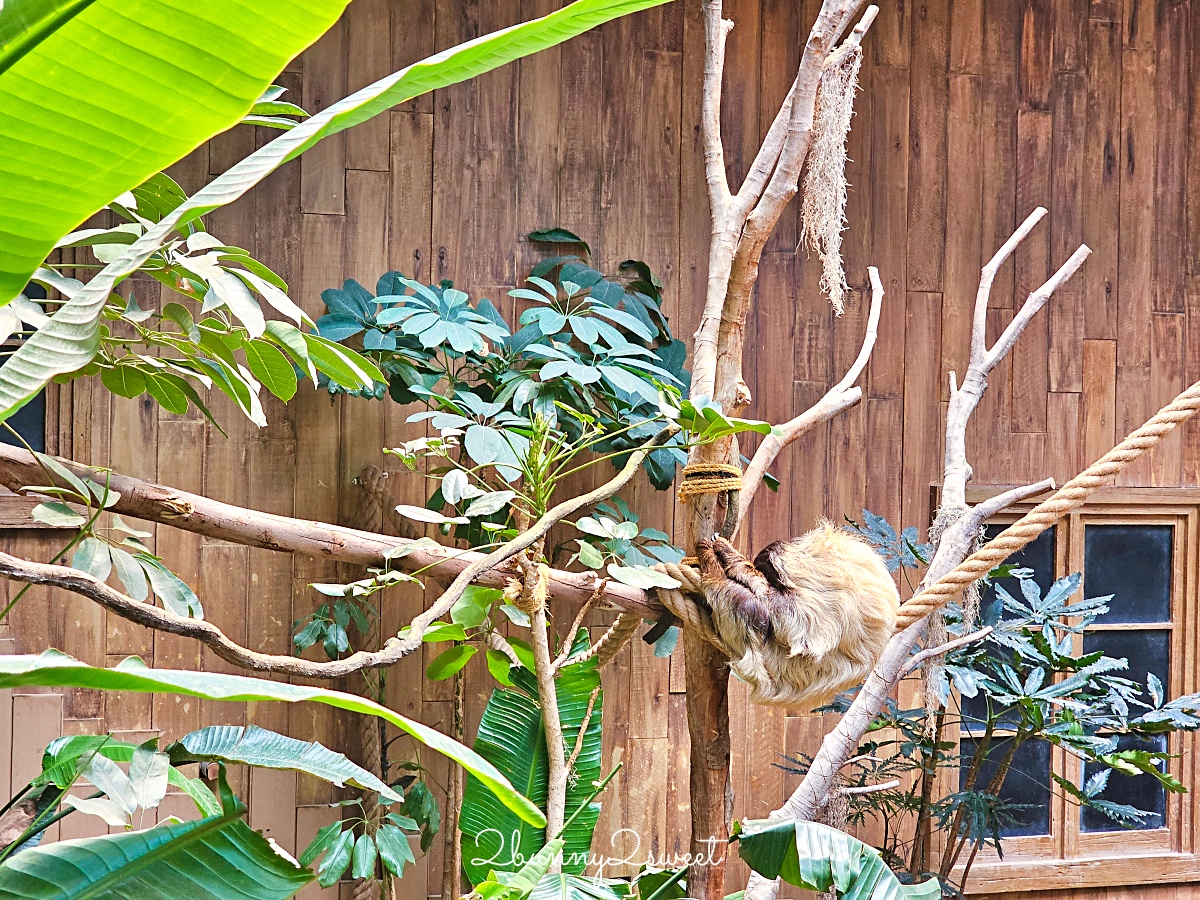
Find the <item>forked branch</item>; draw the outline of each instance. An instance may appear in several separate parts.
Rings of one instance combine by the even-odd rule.
[[[739,498],[739,525],[744,520],[767,471],[784,448],[843,410],[859,402],[863,390],[855,384],[865,369],[876,342],[884,289],[877,269],[871,266],[868,271],[872,288],[872,300],[864,340],[858,356],[843,378],[812,406],[765,437],[743,474],[743,483]]]
[[[1031,319],[1043,307],[1053,292],[1077,270],[1091,251],[1082,245],[1058,271],[1032,294],[992,348],[986,347],[986,314],[991,285],[1000,266],[1046,214],[1041,207],[1029,216],[982,270],[973,319],[970,362],[960,388],[951,377],[952,395],[948,405],[941,513],[949,509],[953,513],[944,519],[945,528],[917,593],[901,610],[915,602],[923,608],[920,593],[954,571],[970,555],[983,520],[1008,504],[1046,490],[1050,482],[1016,488],[970,511],[965,504],[965,486],[972,473],[966,457],[966,426],[987,387],[987,376],[1010,350]],[[908,668],[913,649],[927,628],[927,614],[916,620],[904,616],[907,626],[892,639],[845,715],[825,738],[800,786],[772,816],[811,820],[829,800],[839,768],[855,753],[865,733]],[[753,872],[745,890],[745,900],[774,900],[779,885]]]

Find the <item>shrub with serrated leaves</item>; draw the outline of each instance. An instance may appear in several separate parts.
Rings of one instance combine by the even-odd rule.
[[[1185,787],[1166,770],[1167,753],[1144,749],[1118,749],[1121,737],[1147,738],[1173,731],[1200,730],[1200,693],[1167,701],[1160,679],[1148,672],[1144,684],[1128,672],[1128,661],[1098,652],[1076,654],[1077,641],[1107,609],[1111,596],[1071,600],[1082,584],[1079,573],[1058,579],[1044,593],[1029,570],[1006,565],[989,574],[995,598],[980,610],[979,622],[964,623],[961,609],[952,603],[945,614],[949,636],[962,637],[983,626],[993,629],[984,638],[947,653],[943,664],[929,671],[938,708],[902,708],[890,699],[843,774],[853,788],[898,781],[888,789],[848,794],[850,825],[882,824],[881,855],[899,874],[936,875],[948,896],[961,896],[978,850],[989,844],[1003,856],[1003,831],[1030,808],[1002,797],[1017,749],[1028,743],[1042,740],[1077,758],[1090,774],[1080,785],[1051,772],[1054,784],[1071,805],[1092,808],[1124,828],[1142,824],[1150,813],[1104,799],[1112,776],[1152,776],[1166,791],[1181,792]],[[896,529],[880,517],[864,510],[862,523],[848,526],[869,540],[893,570],[923,566],[930,547],[917,543],[916,528]],[[932,828],[950,836],[938,871],[930,873]],[[947,769],[960,789],[939,796],[934,789]],[[811,757],[788,758],[785,770],[806,773]],[[1021,596],[1015,596],[996,581],[1009,576],[1018,579]],[[957,735],[969,736],[974,746],[969,754],[960,753]],[[845,712],[851,698],[839,697],[831,708]],[[954,866],[966,862],[965,868],[953,879]]]

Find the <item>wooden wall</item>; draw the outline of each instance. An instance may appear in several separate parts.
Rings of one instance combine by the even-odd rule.
[[[1200,6],[1193,0],[898,0],[886,3],[869,37],[852,135],[846,265],[857,294],[839,320],[819,293],[817,266],[797,250],[798,208],[788,208],[763,257],[758,307],[748,330],[752,416],[779,422],[816,400],[858,352],[865,320],[866,265],[878,265],[887,289],[879,341],[865,380],[865,401],[779,457],[782,494],[761,496],[746,533],[753,547],[868,508],[898,523],[924,525],[938,465],[948,372],[963,372],[978,269],[1030,210],[1044,204],[1051,214],[1002,271],[991,294],[989,329],[998,334],[1020,301],[1083,241],[1095,251],[1080,275],[1056,295],[994,377],[969,435],[972,464],[981,483],[1068,477],[1200,374],[1197,328],[1200,300],[1200,110],[1191,91],[1200,76]],[[223,240],[248,248],[286,277],[298,302],[319,315],[321,290],[353,277],[369,286],[389,268],[426,281],[449,278],[472,294],[503,302],[542,252],[521,237],[533,228],[563,225],[588,239],[602,267],[641,257],[660,273],[675,333],[690,337],[702,306],[708,229],[698,121],[702,44],[699,2],[675,0],[473,81],[410,103],[318,146],[210,222]],[[352,481],[366,464],[396,471],[379,450],[414,434],[396,405],[309,394],[267,410],[271,425],[261,431],[218,403],[227,438],[194,416],[179,417],[81,385],[75,390],[75,453],[127,473],[282,514],[362,524],[362,494]],[[687,850],[687,750],[681,658],[657,659],[638,641],[605,675],[606,758],[627,765],[604,799],[597,853],[620,826],[640,834],[617,836],[615,856],[640,860]],[[347,92],[435,50],[553,9],[553,0],[355,0],[343,20],[280,78],[306,108],[317,111]],[[273,555],[158,527],[156,551],[199,592],[209,618],[253,647],[286,653],[291,623],[317,604],[306,583],[338,576],[329,562]],[[735,184],[747,167],[791,80],[816,0],[728,0],[726,14],[737,23],[729,39],[725,126],[727,157]],[[49,731],[159,732],[170,738],[203,723],[257,723],[352,749],[361,723],[306,709],[77,692],[13,697],[14,708],[62,705],[57,719],[28,714]],[[7,633],[22,653],[53,645],[98,664],[136,653],[160,666],[228,668],[191,642],[130,626],[82,600],[35,591],[19,606]],[[814,749],[829,721],[751,706],[735,685],[732,697],[735,815],[763,816],[783,798],[793,779],[776,766],[782,753]],[[304,779],[250,790],[251,805],[290,848],[321,821],[331,790]],[[422,681],[422,660],[412,657],[389,675],[388,699],[399,711],[447,728],[452,706],[447,684]],[[1195,485],[1200,474],[1200,431],[1177,433],[1122,479],[1126,484]],[[241,127],[218,138],[177,167],[179,180],[193,189],[266,138]],[[671,494],[633,488],[646,524],[669,528],[681,519]],[[440,892],[439,850],[403,885],[406,898]],[[472,730],[490,689],[481,664],[471,669],[466,704]],[[420,607],[419,595],[384,602],[385,623],[393,631]],[[423,500],[421,479],[397,474],[390,486],[397,502]],[[56,545],[51,535],[28,533],[7,542],[34,554]],[[1134,893],[1101,890],[1072,897],[1126,897]],[[735,862],[734,890],[746,871]]]

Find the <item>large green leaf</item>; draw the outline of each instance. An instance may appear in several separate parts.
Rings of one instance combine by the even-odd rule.
[[[878,851],[845,833],[825,825],[804,821],[781,819],[743,821],[735,825],[733,836],[739,840],[739,855],[755,871],[770,879],[780,877],[790,884],[817,892],[826,892],[834,888],[837,898],[850,897],[854,900],[941,900],[941,886],[935,878],[916,885],[902,884],[883,861]]]
[[[138,747],[134,744],[113,740],[110,735],[71,735],[58,738],[49,744],[43,754],[43,772],[33,780],[32,785],[37,786],[53,783],[61,788],[66,788],[74,782],[80,761],[86,762],[94,753],[116,762],[130,763]],[[203,816],[218,815],[221,811],[220,806],[210,790],[202,781],[188,777],[175,767],[168,770],[168,783],[191,796]]]
[[[113,668],[93,667],[55,650],[49,650],[39,655],[0,656],[0,688],[28,686],[69,687],[185,695],[208,699],[241,702],[315,702],[338,708],[383,718],[432,749],[453,759],[494,793],[505,809],[529,824],[544,828],[545,819],[540,810],[514,789],[507,779],[489,762],[474,751],[443,734],[363,697],[327,689],[282,683],[243,676],[169,669],[151,669],[137,657],[129,657]]]
[[[185,897],[189,900],[285,900],[313,880],[313,873],[275,852],[267,840],[240,820],[246,809],[222,783],[223,811],[218,815],[194,821],[166,823],[147,830],[58,842],[13,854],[0,869],[0,897],[13,900],[158,900],[165,897]]]
[[[0,421],[25,404],[55,375],[73,372],[88,364],[96,353],[100,312],[113,287],[147,261],[167,236],[184,223],[236,200],[270,173],[323,138],[350,127],[411,98],[471,78],[519,58],[560,43],[611,19],[666,2],[662,0],[579,0],[547,16],[469,41],[437,54],[359,90],[278,137],[232,167],[170,213],[101,270],[45,323],[0,369]],[[9,202],[11,213],[19,219],[26,214],[23,203],[8,200],[0,193],[0,207]],[[49,169],[77,173],[48,163],[46,169],[34,170],[28,177],[46,177]],[[5,290],[0,297],[6,299],[13,294]]]
[[[479,728],[474,748],[542,809],[546,804],[548,765],[536,681],[530,671],[515,667],[510,670],[515,687],[496,689],[488,700]],[[532,859],[545,844],[544,828],[519,820],[475,779],[467,778],[459,821],[464,869],[474,885],[481,883],[490,869],[515,868],[515,862]],[[567,753],[573,749],[593,692],[601,683],[595,659],[561,669],[555,685]],[[570,816],[591,793],[601,774],[601,720],[602,694],[597,697],[567,794],[566,817]],[[600,807],[593,802],[566,831],[563,870],[573,874],[583,874]],[[588,646],[586,630],[580,629],[573,647],[575,654]]]
[[[340,786],[348,784],[366,790],[374,791],[395,802],[403,801],[403,797],[370,772],[354,763],[342,754],[329,749],[316,742],[306,742],[252,725],[247,728],[236,726],[212,726],[190,733],[165,749],[174,765],[202,761],[232,762],[255,766],[304,772]]]
[[[285,64],[335,23],[349,0],[204,0],[7,0],[0,9],[0,190],[0,305],[17,295],[58,240],[88,216],[245,116]]]

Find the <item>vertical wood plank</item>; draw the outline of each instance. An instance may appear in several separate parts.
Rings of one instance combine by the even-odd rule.
[[[409,277],[422,282],[431,281],[433,177],[433,114],[397,111],[391,114],[391,196],[388,235],[389,242],[388,269],[402,272]]]
[[[1153,51],[1127,51],[1122,54],[1122,127],[1120,208],[1119,217],[1121,236],[1119,250],[1117,323],[1119,366],[1144,368],[1150,365],[1150,330],[1146,325],[1152,312],[1157,250],[1155,244],[1155,172],[1157,120]]]
[[[1052,169],[1050,208],[1050,265],[1055,268],[1068,258],[1083,241],[1085,198],[1083,194],[1083,179],[1087,94],[1086,78],[1082,75],[1064,74],[1056,77],[1053,88]],[[1085,331],[1085,296],[1080,278],[1076,276],[1053,295],[1046,312],[1049,322],[1049,386],[1051,391],[1076,392],[1082,388],[1081,345]]]
[[[978,157],[972,154],[955,152],[947,156],[947,184],[945,286],[942,305],[941,371],[939,381],[939,392],[942,400],[949,401],[949,373],[955,372],[959,381],[964,377],[968,362],[972,321],[979,276],[983,264],[981,243],[982,169]],[[981,139],[981,78],[968,75],[951,75],[949,83],[948,145],[955,148],[978,146]]]
[[[301,173],[301,200],[303,212],[341,215],[344,211],[344,172],[346,165],[346,131],[324,139],[304,154],[300,161]],[[347,51],[346,40],[346,21],[343,17],[304,54],[302,105],[310,114],[319,112],[347,95],[346,68]]]
[[[1083,346],[1084,447],[1084,455],[1089,464],[1114,446],[1116,442],[1115,426],[1116,420],[1116,341],[1098,340],[1085,340]]]
[[[392,71],[392,42],[390,28],[389,0],[358,0],[347,7],[341,21],[347,52],[344,57],[346,70],[345,85],[347,93],[351,93],[387,75]],[[344,132],[345,147],[344,152],[345,168],[388,172],[390,160],[390,128],[388,115],[379,115]],[[405,29],[414,27],[415,23],[404,24]]]
[[[942,274],[946,247],[947,145],[948,56],[950,11],[947,3],[918,3],[912,13],[912,43],[921,50],[914,56],[910,73],[910,110],[909,133],[907,281],[907,290],[941,292]]]
[[[1184,315],[1156,313],[1152,317],[1152,359],[1150,383],[1150,407],[1155,411],[1168,403],[1185,388],[1186,332],[1187,321]],[[1181,484],[1183,457],[1183,431],[1176,428],[1156,446],[1151,456],[1151,484],[1157,486],[1175,486]]]
[[[906,281],[906,214],[908,207],[908,108],[909,90],[906,70],[878,68],[875,72],[875,94],[873,106],[870,191],[872,211],[870,227],[878,265],[887,296],[894,298],[904,297]],[[901,304],[893,302],[884,304],[880,321],[880,340],[874,351],[869,368],[869,396],[877,398],[899,398],[903,392],[904,328],[904,311]]]
[[[1046,395],[1049,389],[1049,316],[1043,311],[1031,321],[1012,350],[1013,380],[1012,427],[1014,432],[1046,432]],[[1017,196],[1016,219],[1021,221],[1038,206],[1049,202],[1050,191],[1052,116],[1044,111],[1023,111],[1018,115]],[[1017,287],[1015,310],[1050,274],[1050,229],[1043,222],[1018,247],[1015,256]]]
[[[1053,14],[1050,0],[1023,0],[1019,65],[1020,99],[1023,108],[1049,109],[1053,69],[1054,43]]]
[[[929,483],[939,480],[940,470],[940,447],[936,437],[940,428],[941,410],[936,382],[941,346],[941,296],[937,294],[908,292],[907,307],[903,437],[904,441],[903,460],[902,516],[898,526],[916,526],[922,535],[929,520]]]
[[[1195,15],[1190,4],[1158,2],[1155,76],[1157,127],[1157,141],[1155,149],[1154,224],[1154,261],[1153,308],[1155,312],[1184,313],[1186,306],[1187,233],[1186,180],[1188,153],[1188,119],[1190,103],[1182,102],[1182,98],[1190,97],[1195,88],[1190,71],[1189,15]]]
[[[1086,298],[1085,331],[1088,338],[1117,339],[1117,300],[1122,167],[1120,163],[1122,140],[1121,113],[1121,62],[1119,26],[1115,22],[1093,21],[1089,25],[1088,108],[1084,176],[1085,211],[1082,238],[1094,252],[1080,274]]]
[[[1019,104],[1016,63],[1019,53],[1022,9],[1016,0],[989,0],[984,7],[983,58],[983,88],[981,164],[983,170],[982,207],[981,213],[983,254],[986,259],[1002,246],[1015,228],[1017,137],[1017,111]],[[989,297],[989,307],[1012,309],[1014,280],[1010,267],[1003,266],[997,276]]]

